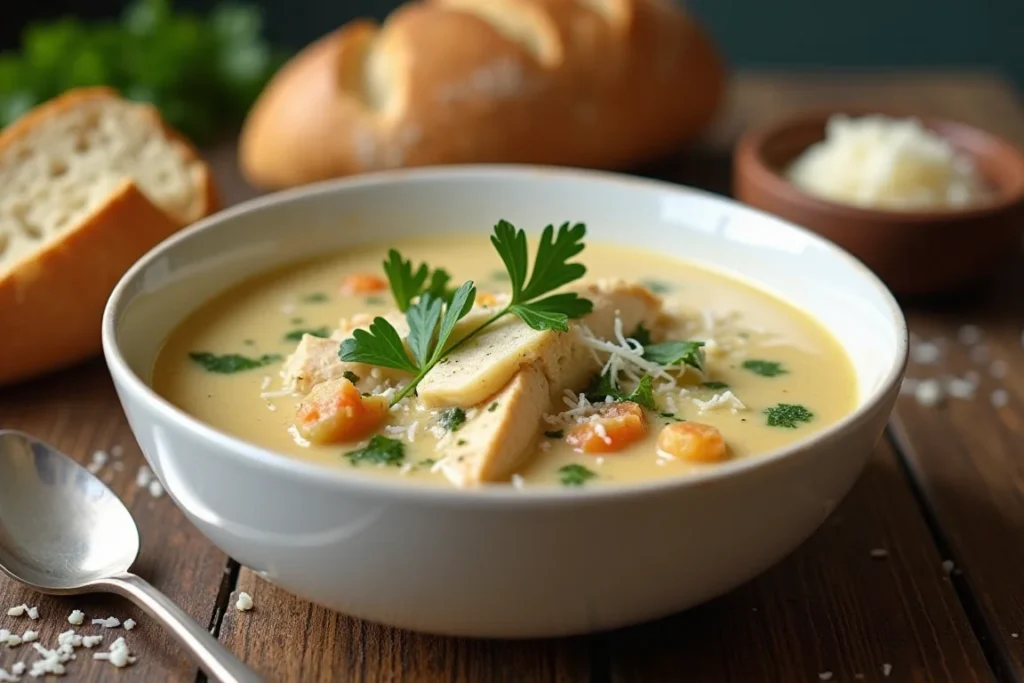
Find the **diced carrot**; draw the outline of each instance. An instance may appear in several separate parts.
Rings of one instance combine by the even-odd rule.
[[[620,451],[630,444],[643,438],[646,432],[646,420],[642,407],[635,402],[616,402],[605,408],[594,418],[571,429],[565,437],[566,442],[576,450],[586,453],[606,453]]]
[[[366,437],[380,426],[388,412],[388,400],[380,396],[362,396],[353,383],[344,377],[316,384],[307,397],[300,403],[296,416],[296,428],[302,437],[315,444],[330,444],[358,440]]]
[[[496,305],[497,300],[493,293],[482,291],[478,291],[475,300],[476,304],[484,306],[491,306]]]
[[[352,295],[376,293],[385,290],[388,286],[387,280],[378,275],[370,273],[353,273],[342,278],[340,286],[340,290],[342,294],[351,296]]]
[[[659,452],[685,461],[696,463],[715,463],[724,461],[728,457],[726,444],[719,430],[713,426],[694,422],[679,422],[666,425],[659,434],[657,446]]]

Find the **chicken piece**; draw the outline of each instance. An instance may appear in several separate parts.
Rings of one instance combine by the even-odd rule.
[[[454,485],[462,487],[477,485],[481,483],[505,480],[520,467],[532,451],[543,422],[542,418],[549,405],[548,400],[549,389],[546,377],[538,368],[528,365],[516,373],[503,389],[480,405],[478,413],[457,431],[451,445],[445,447],[446,456],[440,462],[440,469]]]
[[[510,316],[491,326],[453,352],[427,375],[417,388],[419,398],[424,406],[433,408],[449,406],[472,407],[497,392],[525,365],[536,364],[547,376],[551,399],[556,401],[565,389],[579,390],[589,382],[599,366],[578,332],[579,325],[586,325],[598,338],[614,337],[616,316],[621,320],[623,333],[628,335],[641,323],[649,327],[654,325],[660,312],[660,299],[643,286],[621,280],[601,280],[575,289],[595,304],[592,313],[571,325],[568,333],[534,330],[517,318]]]

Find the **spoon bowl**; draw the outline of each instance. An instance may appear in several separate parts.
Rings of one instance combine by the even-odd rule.
[[[254,683],[261,680],[183,610],[141,578],[128,571],[138,555],[140,544],[138,529],[128,509],[110,489],[86,469],[56,449],[22,432],[0,429],[0,570],[12,578],[40,592],[57,595],[103,592],[116,593],[131,600],[163,626],[193,655],[210,678],[221,683]]]
[[[40,591],[57,594],[70,594],[88,591],[92,582],[127,571],[136,559],[140,547],[139,534],[131,514],[118,497],[93,474],[56,450],[20,432],[2,431],[0,435],[0,571]]]

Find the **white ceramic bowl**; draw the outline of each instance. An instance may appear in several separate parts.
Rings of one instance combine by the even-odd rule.
[[[191,521],[222,550],[292,593],[350,615],[405,628],[450,635],[493,637],[541,637],[608,629],[677,612],[728,591],[782,559],[814,531],[850,489],[884,427],[895,400],[906,360],[907,334],[902,313],[886,288],[861,263],[811,233],[723,198],[683,187],[608,174],[529,167],[477,166],[391,172],[326,183],[264,197],[217,214],[166,241],[138,262],[116,287],[102,321],[104,353],[129,422],[154,472]],[[223,434],[173,407],[149,388],[151,365],[167,333],[206,299],[249,276],[310,255],[437,230],[487,234],[499,217],[530,229],[565,220],[586,221],[591,241],[621,242],[716,265],[758,283],[814,315],[843,343],[855,366],[860,396],[854,413],[818,435],[777,452],[726,464],[690,478],[574,491],[444,490],[363,478],[351,472],[300,462]]]

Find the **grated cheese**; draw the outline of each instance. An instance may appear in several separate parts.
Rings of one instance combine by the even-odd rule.
[[[253,609],[254,605],[252,598],[248,593],[243,591],[239,593],[235,606],[238,611],[248,611]]]
[[[93,654],[93,660],[105,660],[110,662],[115,667],[121,668],[135,663],[136,659],[131,653],[129,648],[124,638],[120,637],[111,645],[108,652],[98,652]]]
[[[93,474],[97,474],[105,465],[108,461],[109,457],[107,451],[97,450],[92,455],[90,463],[87,466],[88,471]]]
[[[915,397],[919,404],[929,407],[939,405],[944,400],[944,393],[942,385],[938,380],[932,379],[927,379],[919,382],[914,391]]]
[[[735,415],[738,411],[747,409],[746,405],[730,390],[726,390],[725,392],[715,395],[706,401],[695,398],[691,398],[692,403],[697,406],[700,414],[704,414],[709,411],[716,410],[725,407],[729,407],[731,412]]]

